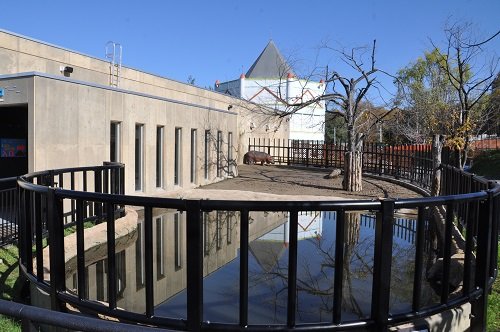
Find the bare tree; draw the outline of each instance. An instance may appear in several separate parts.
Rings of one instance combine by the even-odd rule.
[[[466,23],[460,24],[456,23],[445,28],[446,44],[446,50],[440,53],[440,61],[438,62],[446,74],[447,79],[456,92],[458,101],[458,125],[455,131],[456,148],[461,151],[459,161],[459,166],[463,167],[465,163],[470,146],[470,137],[477,125],[473,120],[472,112],[481,112],[481,103],[484,97],[491,88],[495,78],[499,61],[499,57],[495,55],[488,57],[484,45],[499,35],[500,30],[488,38],[480,40],[474,34],[474,29],[470,23]],[[484,117],[484,114],[480,114],[484,121],[488,116]],[[434,48],[438,49],[434,42],[431,42]]]
[[[309,74],[297,81],[301,84],[302,91],[295,95],[300,89],[296,89],[293,96],[289,95],[289,91],[284,89],[287,81],[291,76],[290,68],[286,66],[280,69],[280,77],[276,80],[274,85],[261,87],[269,94],[274,96],[273,103],[262,105],[256,100],[252,100],[255,104],[239,105],[243,109],[248,109],[250,114],[257,114],[263,119],[275,119],[274,122],[279,124],[283,121],[287,121],[295,114],[299,114],[306,108],[314,108],[322,103],[326,105],[326,113],[335,113],[342,117],[347,129],[347,147],[344,159],[344,174],[343,189],[349,191],[362,191],[362,157],[363,143],[368,131],[373,129],[382,121],[387,114],[367,117],[366,113],[372,108],[366,106],[367,94],[370,89],[377,88],[376,73],[381,71],[375,67],[375,59],[376,41],[374,40],[371,47],[359,47],[348,50],[339,50],[324,46],[327,50],[336,52],[340,55],[340,59],[355,73],[350,77],[335,70],[331,71],[326,66],[326,72],[319,74],[324,78],[320,82],[324,88],[321,94],[314,96],[308,93],[309,85],[318,74],[317,70],[312,70]]]
[[[375,68],[375,57],[376,41],[374,40],[371,50],[371,56],[369,64],[365,64],[363,60],[363,56],[366,50],[365,48],[352,48],[350,52],[340,51],[342,61],[348,65],[358,73],[357,77],[346,77],[337,71],[327,72],[325,82],[326,86],[325,93],[318,99],[326,101],[328,113],[328,105],[335,107],[343,117],[347,127],[347,147],[344,158],[344,172],[343,189],[350,191],[362,191],[362,150],[365,133],[361,132],[361,121],[362,117],[366,111],[366,108],[361,107],[362,103],[369,89],[374,86],[376,77],[373,75],[379,70]],[[314,99],[299,105],[290,105],[290,112],[294,112],[306,105],[315,101]],[[331,91],[327,91],[330,87]]]

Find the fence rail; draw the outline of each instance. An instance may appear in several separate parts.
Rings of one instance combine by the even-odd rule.
[[[429,189],[431,184],[432,168],[432,148],[430,144],[417,144],[391,145],[367,142],[363,146],[363,171],[380,175],[387,175],[399,179],[404,179],[416,184],[425,189]],[[344,154],[347,148],[347,143],[330,144],[319,141],[312,141],[250,138],[248,145],[250,150],[265,152],[273,156],[275,163],[282,165],[300,165],[318,167],[344,168]]]
[[[123,195],[124,176],[122,165],[106,165],[97,167],[56,170],[27,175],[19,179],[20,217],[20,259],[21,269],[31,282],[50,294],[52,310],[61,311],[68,303],[84,312],[92,312],[129,322],[178,330],[196,331],[203,330],[236,330],[245,331],[260,330],[326,329],[334,331],[352,330],[381,331],[391,326],[412,321],[453,308],[468,302],[472,302],[471,330],[484,330],[486,318],[486,306],[487,294],[496,275],[496,231],[499,220],[500,186],[450,167],[443,167],[442,196],[395,200],[391,199],[351,201],[258,201],[192,200],[142,197]],[[375,237],[371,308],[369,317],[349,322],[343,317],[342,306],[344,268],[337,268],[333,271],[334,291],[330,322],[313,324],[300,324],[297,319],[297,258],[299,254],[297,232],[299,213],[310,211],[331,211],[336,213],[335,262],[342,266],[344,252],[346,213],[365,210],[375,214]],[[286,291],[286,322],[282,324],[251,325],[249,321],[248,311],[249,295],[248,265],[250,212],[286,211],[290,217],[290,231]],[[210,322],[204,318],[204,232],[202,214],[209,211],[237,211],[240,255],[239,272],[239,315],[236,323]],[[176,209],[186,214],[186,229],[184,237],[186,253],[186,299],[186,318],[157,314],[155,307],[154,273],[156,269],[152,244],[154,240],[153,209]],[[115,234],[115,223],[124,204],[134,206],[144,211],[144,297],[141,301],[144,305],[144,313],[119,308],[118,304],[120,281],[117,271],[117,252]],[[390,286],[395,212],[402,209],[416,210],[415,266],[411,311],[391,315],[389,308],[391,290]],[[440,244],[443,267],[439,304],[427,306],[422,302],[421,293],[424,262],[425,227],[432,209],[442,207],[444,212],[445,230]],[[107,292],[107,301],[94,301],[87,298],[85,286],[89,282],[86,272],[84,222],[90,218],[95,222],[104,224],[108,235],[106,248]],[[452,227],[455,220],[460,220],[464,229],[465,253],[462,291],[451,297],[447,280],[450,275],[452,236]],[[77,284],[75,289],[68,289],[65,278],[64,230],[69,224],[76,225],[77,267]],[[399,149],[380,150],[388,153],[384,158],[375,150],[371,158],[372,168],[381,171],[377,165],[389,165],[397,154],[402,165],[428,167],[414,155],[427,156],[427,150],[421,146],[414,154]],[[399,171],[398,176],[403,177],[407,173]],[[44,255],[44,250],[48,250],[48,260]],[[0,312],[8,313],[1,305]],[[396,175],[388,170],[385,174]]]
[[[485,330],[487,294],[497,274],[497,232],[500,216],[500,185],[446,165],[442,166],[441,196],[397,200],[327,201],[242,201],[169,199],[124,195],[124,165],[105,162],[104,166],[62,169],[33,173],[18,179],[18,189],[12,188],[17,179],[0,180],[0,218],[14,225],[19,224],[20,271],[35,285],[49,294],[53,311],[64,311],[67,303],[83,312],[99,314],[126,322],[175,330],[235,330],[246,331],[310,329],[381,331],[396,325],[414,321],[470,302],[472,306],[471,330]],[[346,321],[343,314],[344,268],[336,268],[333,272],[333,303],[330,322],[303,324],[298,321],[297,312],[298,245],[297,230],[301,212],[328,211],[336,213],[335,248],[335,265],[343,266],[344,249],[347,214],[352,211],[367,211],[374,216],[370,224],[375,234],[373,261],[371,308],[369,316],[355,321]],[[286,292],[286,320],[284,324],[252,325],[249,319],[249,232],[252,212],[286,211],[290,219]],[[209,322],[204,316],[204,282],[205,229],[202,216],[210,211],[232,211],[236,212],[240,251],[238,314],[237,323]],[[153,213],[157,209],[174,209],[185,214],[184,246],[186,254],[186,317],[159,314],[155,308],[154,271],[158,270],[152,245],[156,237]],[[119,307],[121,284],[117,244],[115,222],[124,216],[124,206],[133,206],[143,213],[144,282],[143,313]],[[429,189],[432,171],[431,148],[426,145],[387,146],[376,144],[365,144],[363,165],[364,171],[411,182],[424,189]],[[264,151],[274,156],[279,164],[330,167],[342,167],[344,144],[326,145],[321,142],[254,141],[249,146],[251,150]],[[389,309],[394,238],[407,233],[406,227],[412,227],[411,241],[416,245],[411,310],[393,315]],[[89,282],[85,257],[85,223],[103,224],[108,235],[106,243],[107,301],[90,300],[85,287]],[[437,256],[443,264],[438,304],[430,305],[424,304],[421,292],[427,252],[433,252],[428,247],[429,240],[428,227],[433,211],[441,211],[444,222],[443,238],[437,238]],[[455,240],[454,225],[459,229],[464,242],[464,262],[461,291],[452,295],[447,281],[452,273],[452,245]],[[55,321],[40,319],[41,311],[35,308],[18,315],[0,301],[0,313],[22,318],[25,326],[42,323],[54,326],[74,327],[74,320],[65,321],[64,315],[55,316]],[[74,228],[76,235],[76,281],[74,289],[68,287],[65,275],[69,263],[65,261],[65,229]],[[400,224],[396,217],[398,210],[413,210],[416,218],[412,225]],[[95,320],[88,320],[93,331]],[[111,330],[103,325],[102,330]]]
[[[17,191],[16,187],[17,179],[14,177],[8,178],[0,179],[0,247],[17,241],[18,236],[17,221],[17,200],[16,195]]]

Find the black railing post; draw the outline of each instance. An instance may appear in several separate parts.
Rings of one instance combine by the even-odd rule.
[[[44,180],[44,184],[51,187],[54,187],[55,184],[54,179],[54,172],[53,170],[49,170],[47,173],[46,177],[48,177]]]
[[[415,268],[413,288],[413,295],[412,308],[415,312],[419,311],[421,307],[422,287],[422,279],[424,259],[425,232],[425,207],[419,206],[418,210],[416,230],[416,238],[415,261]]]
[[[65,311],[65,307],[59,299],[58,294],[65,290],[65,285],[64,236],[63,213],[63,207],[61,199],[56,196],[56,190],[52,188],[48,188],[47,197],[47,203],[48,217],[47,224],[49,232],[49,247],[50,267],[51,309],[55,311]],[[39,265],[41,262],[37,262]]]
[[[452,231],[454,226],[455,210],[455,204],[450,203],[446,205],[445,231],[444,238],[444,248],[442,249],[443,255],[443,264],[441,282],[441,291],[440,298],[441,304],[445,304],[448,302],[449,290],[449,283],[450,271],[451,257]]]
[[[476,269],[475,284],[481,291],[481,295],[477,300],[472,303],[472,308],[471,331],[485,331],[486,327],[488,302],[487,297],[489,291],[488,287],[490,278],[489,273],[489,268],[491,249],[492,245],[491,238],[493,211],[493,201],[494,199],[493,192],[489,189],[487,199],[483,201],[480,205],[478,222],[482,223],[477,228],[477,246]]]
[[[500,239],[500,231],[498,222],[500,221],[500,212],[499,210],[500,196],[492,196],[492,200],[490,204],[492,205],[492,218],[491,233],[490,231],[491,237],[491,247],[490,260],[491,258],[490,265],[490,276],[497,276],[498,268],[498,243]],[[493,189],[497,185],[495,181],[489,181],[488,184],[490,189]]]
[[[187,261],[187,327],[189,331],[200,331],[203,318],[203,224],[201,221],[201,202],[198,200],[188,200],[186,202],[187,220],[186,231],[187,251],[187,257],[190,257]]]
[[[76,233],[77,255],[77,281],[78,296],[81,301],[85,298],[85,285],[86,281],[85,270],[85,249],[84,218],[84,204],[83,200],[79,199],[76,202]]]
[[[124,195],[125,193],[125,166],[126,165],[122,164],[119,170],[119,183],[118,185],[120,189],[118,193],[119,194]]]
[[[375,233],[374,261],[373,274],[371,313],[371,317],[375,322],[377,331],[386,331],[389,315],[390,286],[391,274],[392,249],[393,237],[394,199],[380,200],[381,204],[381,210],[377,214]]]
[[[42,212],[42,197],[46,198],[45,199],[45,207],[47,204],[47,197],[35,192],[30,192],[30,195],[33,195],[32,200],[34,204],[32,207],[32,217],[34,222],[35,228],[35,241],[36,253],[37,269],[36,274],[39,281],[43,280],[44,276],[43,255],[43,235],[44,231],[43,227],[44,225],[43,220],[45,217],[45,225],[47,225],[47,214]]]
[[[154,314],[154,289],[153,266],[153,208],[147,205],[144,209],[144,234],[145,242],[144,246],[145,270],[145,284],[146,310],[145,312],[147,317],[152,317]]]
[[[20,241],[20,257],[21,261],[26,267],[28,273],[33,273],[33,263],[32,242],[33,236],[31,216],[31,192],[20,188],[19,191],[20,203],[19,205],[22,210],[19,214],[21,218],[20,219],[19,239]]]
[[[297,292],[297,267],[298,225],[298,212],[299,211],[295,210],[290,211],[289,234],[289,241],[288,274],[288,287],[287,310],[287,324],[288,328],[293,328],[296,323]]]
[[[333,298],[334,296],[333,309],[333,324],[341,324],[341,318],[343,291],[343,275],[344,269],[343,269],[345,262],[344,263],[345,245],[345,212],[343,209],[336,211],[336,227],[335,250],[335,261],[334,284],[334,291]]]
[[[241,211],[240,224],[240,284],[239,319],[240,327],[243,328],[248,325],[248,260],[249,238],[249,211],[246,209]]]
[[[97,169],[95,170],[94,171],[94,192],[98,193],[102,193],[102,171],[101,169]],[[102,218],[103,217],[102,212],[103,207],[102,203],[98,202],[94,202],[94,211],[95,215],[94,215],[97,219],[97,223],[101,223],[103,221]]]
[[[109,309],[113,310],[117,308],[117,299],[116,256],[115,222],[114,209],[114,205],[108,202],[106,205],[106,224],[107,246],[107,253],[108,257],[107,261],[108,273],[108,299]]]

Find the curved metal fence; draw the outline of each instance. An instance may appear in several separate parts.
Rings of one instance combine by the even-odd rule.
[[[16,186],[18,178],[12,177],[10,178],[6,178],[0,179],[0,246],[12,243],[16,241],[18,236],[17,223],[17,202],[16,195],[17,191]]]
[[[415,321],[467,303],[472,305],[471,330],[485,330],[487,294],[497,274],[496,250],[499,216],[500,186],[450,167],[443,167],[442,196],[395,200],[391,199],[347,201],[260,201],[179,199],[123,195],[124,182],[123,165],[110,164],[104,166],[56,170],[27,175],[19,179],[20,229],[20,268],[31,282],[50,295],[51,310],[65,311],[68,305],[82,312],[97,314],[136,324],[186,331],[213,330],[342,330],[382,331],[392,326]],[[289,222],[284,284],[285,303],[283,322],[254,323],[249,315],[249,251],[251,232],[258,222],[252,217],[257,213],[274,212],[286,212]],[[300,253],[298,234],[300,213],[314,211],[335,212],[336,218],[331,255],[336,268],[330,270],[332,283],[331,306],[325,319],[320,322],[302,323],[298,309],[300,272],[297,263]],[[212,211],[234,214],[237,239],[229,238],[229,225],[226,242],[236,243],[239,254],[237,268],[238,290],[234,306],[238,307],[235,321],[214,321],[204,314],[209,311],[204,297],[205,291],[207,230],[204,215]],[[346,222],[349,212],[364,211],[375,216],[371,277],[370,311],[366,315],[355,320],[347,319],[342,299],[345,292],[345,244],[349,237]],[[161,258],[152,243],[158,242],[158,231],[163,225],[154,216],[157,210],[176,210],[179,214],[174,221],[172,243],[179,251],[174,253],[176,269],[185,273],[185,290],[184,317],[157,309],[159,293],[153,279],[161,277]],[[401,211],[410,211],[415,215],[416,225],[414,257],[411,290],[411,306],[403,312],[391,310],[391,275],[395,273],[393,266],[395,214]],[[123,219],[125,206],[133,206],[142,219],[136,242],[136,250],[142,250],[135,283],[141,297],[133,300],[140,303],[140,310],[127,309],[123,288],[126,281],[120,271],[127,270],[126,261],[119,254],[120,239],[115,236]],[[103,227],[107,235],[104,247],[106,257],[100,268],[107,276],[101,297],[92,298],[88,292],[89,280],[86,223]],[[438,279],[437,300],[429,305],[422,300],[422,289],[426,279],[426,247],[429,242],[426,227],[437,212],[442,214],[442,233],[432,241],[437,245],[431,249],[442,266]],[[456,290],[448,281],[456,271],[452,270],[455,262],[454,249],[460,237],[463,243],[463,268],[460,287]],[[69,262],[64,253],[70,227],[75,244],[76,261]],[[218,248],[222,226],[218,224],[214,232]],[[75,269],[72,286],[68,285],[67,270]],[[184,231],[179,231],[181,221],[185,222]]]

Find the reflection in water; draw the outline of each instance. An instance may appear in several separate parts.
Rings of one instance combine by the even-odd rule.
[[[288,250],[289,227],[287,213],[251,212],[249,218],[249,324],[286,323]],[[332,318],[335,262],[336,212],[305,212],[299,214],[297,290],[297,322],[330,322]],[[204,319],[210,321],[236,323],[238,319],[239,293],[239,212],[214,211],[209,213],[203,213],[204,283]],[[178,211],[155,209],[153,223],[154,304],[156,316],[186,318],[186,214]],[[342,305],[342,321],[348,321],[368,317],[370,313],[372,285],[375,216],[352,211],[345,215],[344,271]],[[395,219],[391,289],[391,312],[396,313],[411,308],[411,303],[414,265],[416,224],[413,219]],[[118,306],[127,310],[141,313],[145,312],[145,281],[144,250],[145,244],[143,222],[139,222],[137,240],[131,246],[117,254],[117,286],[119,291]],[[107,267],[105,259],[87,267],[88,281],[86,299],[106,301]],[[423,291],[424,305],[434,301],[427,285]],[[76,289],[76,275],[72,279],[72,287]]]

